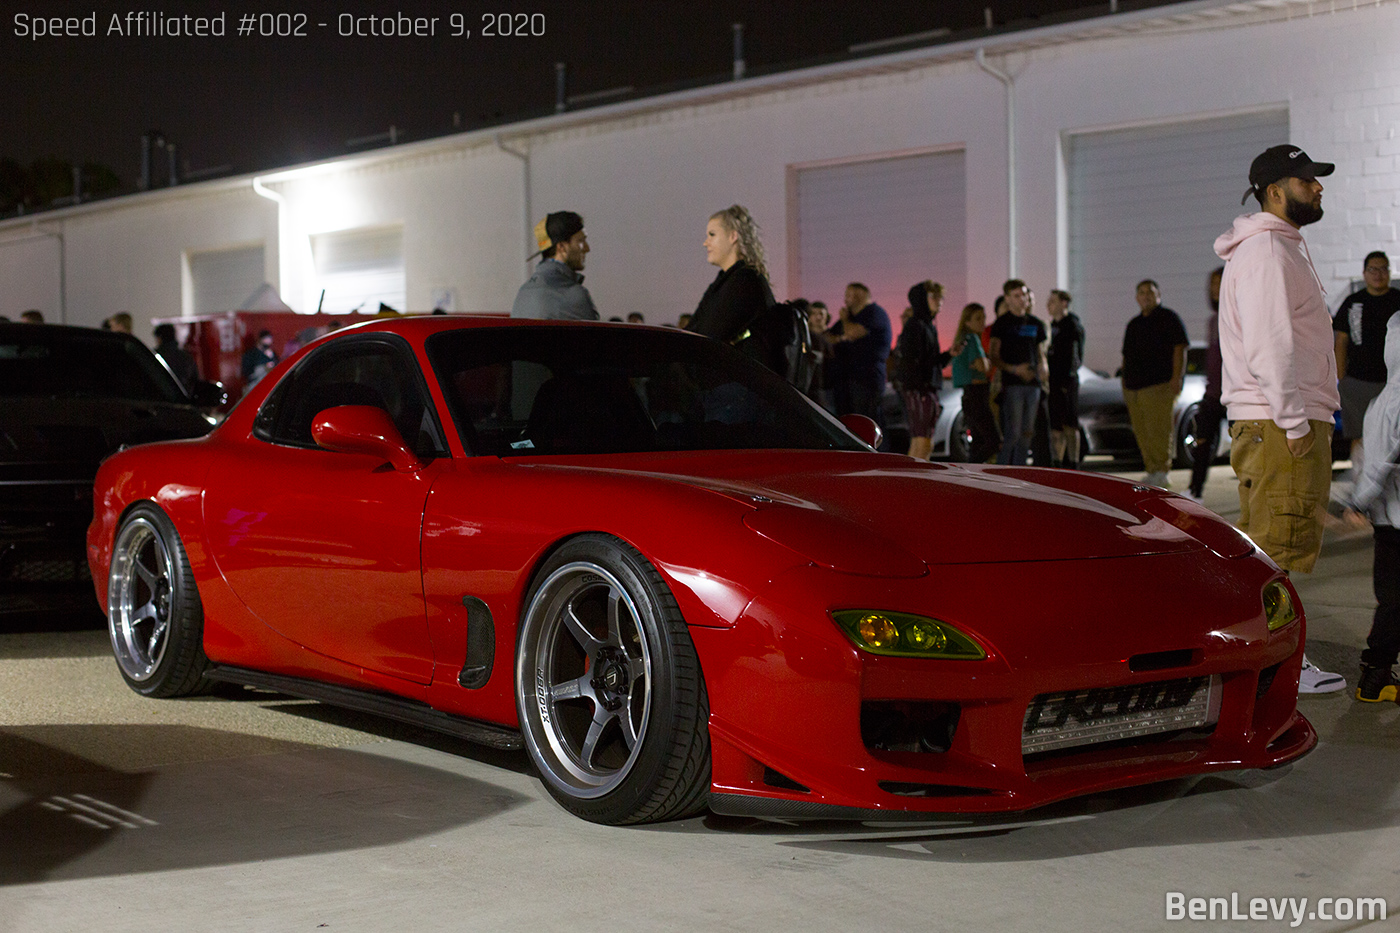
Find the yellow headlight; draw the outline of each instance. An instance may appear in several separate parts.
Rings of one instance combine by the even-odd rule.
[[[1288,589],[1281,582],[1276,580],[1266,585],[1262,594],[1267,624],[1270,631],[1276,631],[1297,620],[1298,616]]]
[[[832,617],[855,646],[871,653],[890,656],[947,659],[980,659],[986,657],[986,652],[977,642],[951,625],[930,618],[904,613],[863,610],[840,610],[832,613]]]
[[[883,615],[875,614],[862,616],[857,625],[857,632],[862,640],[871,647],[880,648],[892,647],[899,640],[899,633],[893,621]]]
[[[918,619],[911,622],[906,628],[904,633],[905,641],[909,647],[919,651],[931,651],[938,652],[946,649],[948,641],[946,634],[941,626],[930,621]]]

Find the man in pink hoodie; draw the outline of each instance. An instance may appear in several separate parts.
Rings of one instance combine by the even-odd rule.
[[[1260,212],[1236,218],[1232,228],[1215,241],[1215,251],[1226,263],[1220,294],[1219,328],[1222,358],[1222,399],[1232,424],[1231,462],[1239,480],[1242,528],[1285,571],[1311,572],[1319,553],[1331,478],[1331,438],[1334,414],[1340,407],[1330,314],[1300,228],[1322,218],[1320,177],[1333,173],[1334,164],[1313,162],[1300,148],[1285,144],[1268,149],[1251,163],[1249,192],[1260,203]],[[1319,670],[1304,659],[1299,692],[1328,692],[1346,687],[1342,677]]]

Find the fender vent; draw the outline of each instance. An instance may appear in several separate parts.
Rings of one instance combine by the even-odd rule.
[[[464,596],[462,602],[468,613],[467,641],[464,665],[458,677],[459,685],[468,689],[480,689],[488,682],[492,672],[495,649],[495,637],[492,613],[484,601],[474,596]]]

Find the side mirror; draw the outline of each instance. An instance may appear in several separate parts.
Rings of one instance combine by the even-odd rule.
[[[228,394],[222,383],[201,380],[195,383],[191,392],[191,397],[195,406],[202,408],[217,408],[225,404],[228,399]]]
[[[848,414],[840,417],[840,422],[853,434],[859,439],[874,448],[878,448],[883,438],[883,434],[877,423],[867,416],[856,414]]]
[[[348,405],[334,407],[320,412],[312,422],[312,436],[316,443],[327,450],[375,456],[387,461],[399,472],[411,472],[420,469],[423,464],[404,442],[397,428],[384,410],[375,406]]]

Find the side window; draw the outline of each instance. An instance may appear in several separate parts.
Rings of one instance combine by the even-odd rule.
[[[537,392],[552,377],[549,368],[539,363],[520,360],[506,360],[459,371],[449,379],[450,392],[463,420],[464,443],[474,455],[508,452],[530,452],[534,447],[522,440]]]
[[[423,387],[416,365],[396,346],[379,340],[357,340],[338,346],[333,344],[302,362],[295,371],[283,379],[261,408],[253,426],[255,435],[270,442],[287,446],[315,447],[310,428],[316,416],[326,409],[343,405],[368,405],[386,410],[406,442],[420,458],[431,459],[446,452],[438,422]]]

